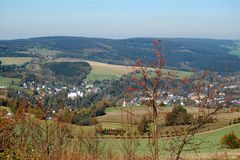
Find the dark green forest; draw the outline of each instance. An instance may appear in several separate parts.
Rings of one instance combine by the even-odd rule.
[[[133,63],[138,58],[146,58],[150,59],[154,58],[153,51],[153,41],[159,38],[135,38],[118,40],[98,38],[70,37],[44,37],[40,38],[35,38],[15,40],[0,41],[0,55],[10,55],[15,54],[20,51],[28,51],[33,48],[42,48],[61,52],[53,56],[56,58],[60,57],[79,58],[116,64],[125,64]],[[240,70],[240,57],[235,55],[229,54],[237,45],[238,41],[228,40],[205,39],[173,38],[161,38],[161,50],[167,62],[167,67],[172,68],[186,70],[198,69],[199,70],[207,70],[221,72],[235,72]],[[22,53],[18,56],[27,56],[26,54]]]
[[[51,62],[53,63],[49,63],[45,64],[45,67],[47,67],[51,70],[52,70],[55,76],[60,80],[67,83],[77,84],[82,82],[82,80],[86,78],[86,76],[90,73],[91,69],[91,67],[88,63],[84,62],[62,62],[56,63],[58,62]]]

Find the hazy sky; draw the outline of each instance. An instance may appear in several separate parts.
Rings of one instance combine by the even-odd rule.
[[[0,0],[0,39],[7,39],[58,35],[81,36],[115,38],[142,37],[200,37],[215,38],[240,39],[240,0]]]

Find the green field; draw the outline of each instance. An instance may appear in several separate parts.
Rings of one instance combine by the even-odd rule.
[[[240,124],[236,124],[238,125],[232,125],[228,127],[217,130],[216,131],[208,132],[195,136],[195,140],[199,141],[200,140],[204,140],[205,141],[198,146],[199,147],[198,152],[203,153],[207,153],[211,154],[215,152],[240,152],[240,149],[229,149],[221,147],[220,143],[220,139],[226,134],[231,133],[229,132],[235,131],[240,138]],[[127,140],[119,139],[106,139],[102,141],[105,145],[106,149],[108,148],[112,148],[113,150],[112,151],[117,155],[121,155],[123,154],[121,149],[123,146],[123,142]],[[148,139],[138,139],[135,141],[139,144],[138,145],[136,149],[136,154],[139,155],[146,155],[150,154],[150,149],[148,143]],[[196,152],[193,151],[190,146],[186,146],[183,153],[185,155],[192,155]],[[162,148],[165,148],[162,146],[165,146],[171,139],[162,138],[159,143]],[[161,155],[168,155],[171,153],[165,149],[161,149],[160,151]]]
[[[18,85],[20,81],[20,79],[16,78],[11,78],[1,77],[0,75],[0,86],[13,87],[18,87]]]
[[[91,61],[87,61],[91,66],[92,67],[92,71],[91,72],[88,76],[88,80],[95,80],[112,79],[117,79],[121,77],[122,75],[127,74],[135,70],[135,68],[131,66],[128,66],[114,65],[98,62]],[[163,74],[168,75],[166,74],[170,71],[173,71],[174,75],[178,78],[182,78],[191,76],[194,73],[190,72],[174,70],[163,69]]]
[[[30,57],[0,57],[0,61],[2,62],[2,65],[14,65],[12,64],[21,65],[31,61],[33,59]]]

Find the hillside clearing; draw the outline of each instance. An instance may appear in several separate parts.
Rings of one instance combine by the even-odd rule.
[[[92,70],[86,79],[94,81],[96,80],[113,79],[118,79],[123,75],[125,75],[135,70],[136,69],[132,66],[115,65],[111,64],[104,63],[100,62],[85,60],[81,59],[69,58],[59,58],[54,61],[59,62],[76,62],[83,61],[87,62],[91,65],[92,69]],[[173,71],[174,75],[178,78],[182,78],[191,76],[194,73],[185,71],[171,70],[165,69],[164,68],[163,73],[166,74],[170,71]]]
[[[2,62],[2,65],[15,65],[13,64],[18,65],[22,65],[28,62],[29,62],[34,58],[28,57],[0,57],[0,61]]]

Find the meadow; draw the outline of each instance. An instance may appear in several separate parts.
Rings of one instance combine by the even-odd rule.
[[[195,143],[197,141],[201,142],[197,147],[197,152],[189,144],[185,147],[183,152],[182,157],[189,158],[196,158],[197,156],[202,157],[208,158],[211,156],[221,155],[226,153],[235,155],[240,153],[240,149],[229,149],[221,146],[220,139],[226,134],[230,134],[233,130],[239,138],[240,136],[240,124],[234,124],[230,125],[226,124],[221,126],[217,125],[217,128],[209,126],[205,127],[201,132],[202,133],[197,133],[194,139]],[[126,139],[120,136],[103,136],[100,140],[100,145],[104,148],[103,153],[107,155],[110,150],[113,155],[119,156],[123,156],[124,152],[124,148],[127,143],[136,143],[135,150],[136,155],[150,155],[151,153],[149,145],[149,138],[142,136],[138,136],[132,140]],[[125,107],[107,108],[107,114],[104,116],[97,117],[98,121],[102,126],[104,128],[123,128],[127,125],[123,125],[122,121],[126,115],[124,111],[131,109],[135,114],[139,115],[132,119],[136,120],[142,115],[146,113],[145,108],[142,106],[139,107]],[[171,137],[163,137],[159,139],[160,153],[163,158],[170,155],[171,151],[166,148],[173,140]],[[221,121],[221,123],[230,119],[236,117],[240,116],[240,112],[235,112],[233,113],[221,113],[217,116]],[[92,132],[94,127],[83,127],[72,125],[76,134],[79,130],[83,130]],[[189,112],[196,113],[196,108],[189,108]],[[133,125],[133,131],[136,130],[134,123]],[[166,111],[170,111],[171,107],[166,110]],[[166,128],[161,129],[166,131]],[[225,117],[227,119],[221,119]]]
[[[198,152],[200,153],[211,154],[225,152],[231,153],[232,152],[240,152],[240,149],[230,149],[222,147],[220,143],[221,138],[226,134],[227,134],[233,131],[239,136],[240,136],[240,124],[236,124],[223,128],[219,129],[209,132],[202,133],[195,136],[194,140],[205,140],[198,147]],[[118,139],[110,138],[108,139],[103,139],[102,141],[105,146],[106,149],[111,147],[114,154],[119,155],[123,154],[121,149],[122,149],[124,141],[127,141],[123,139]],[[136,148],[136,155],[149,155],[150,153],[150,149],[148,146],[149,140],[146,138],[142,138],[138,139],[135,140],[138,144]],[[190,146],[186,146],[184,150],[183,155],[187,156],[188,157],[197,154]],[[160,138],[159,143],[162,148],[168,144],[171,140],[172,139],[166,138]],[[170,151],[169,150],[161,149],[160,151],[161,155],[169,155]]]
[[[231,119],[240,117],[240,112],[236,112],[232,113],[221,112],[214,117],[218,120],[212,124],[208,124],[202,129],[197,134],[193,140],[199,141],[203,141],[198,147],[198,152],[203,153],[211,154],[215,152],[219,153],[222,152],[240,152],[240,149],[228,149],[221,146],[220,141],[223,136],[233,131],[240,137],[240,124],[235,124],[229,125],[228,123]],[[103,116],[97,117],[98,122],[102,125],[103,128],[123,128],[127,126],[122,124],[127,123],[127,114],[126,110],[131,110],[133,114],[133,130],[137,130],[136,121],[139,121],[141,116],[147,113],[146,107],[141,106],[136,107],[124,107],[108,108],[106,111],[107,114]],[[114,148],[113,151],[116,154],[122,154],[121,148],[126,140],[119,138],[121,137],[115,138],[110,136],[103,140],[103,142],[106,146],[106,148]],[[147,155],[151,153],[148,146],[149,140],[143,136],[141,138],[137,138],[136,141],[137,142],[136,153],[138,155]],[[171,140],[171,138],[166,138],[164,134],[166,130],[170,131],[171,127],[162,126],[161,131],[163,138],[160,138],[159,144],[162,148],[166,147]],[[184,150],[183,155],[187,156],[187,157],[195,155],[194,149],[192,150],[191,146],[186,146]],[[189,107],[187,111],[193,114],[197,112],[197,108],[193,107]],[[163,149],[160,151],[162,155],[169,155],[170,151]],[[164,112],[171,111],[172,107],[168,107],[161,111],[160,112],[162,116]]]
[[[26,63],[31,61],[33,59],[30,57],[0,57],[0,61],[2,62],[2,65],[15,65],[13,64],[18,65],[22,65]]]
[[[11,87],[17,87],[20,81],[20,79],[16,78],[8,78],[0,76],[0,86]]]

